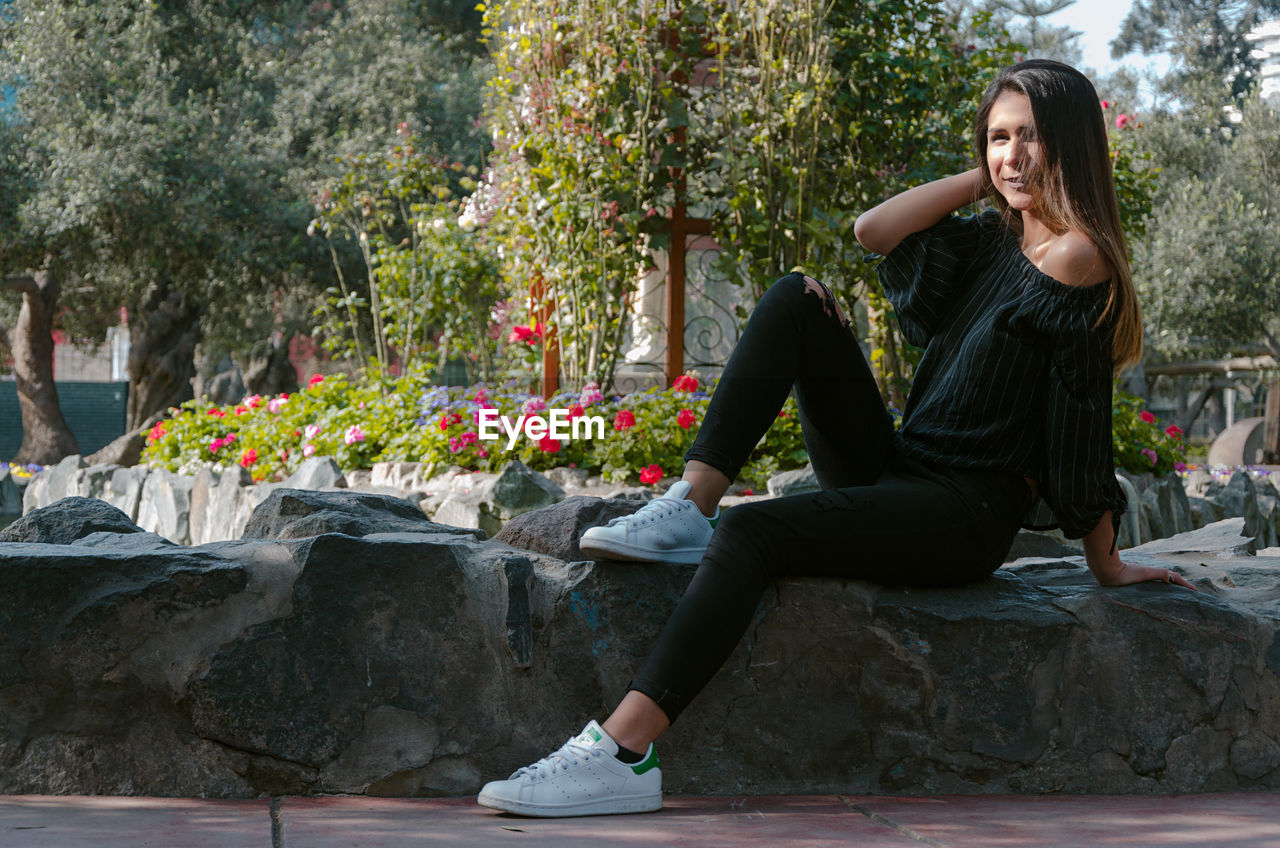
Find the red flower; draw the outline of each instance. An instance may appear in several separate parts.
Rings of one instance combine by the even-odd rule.
[[[741,491],[741,496],[751,496],[754,494],[752,489],[748,488]]]
[[[1165,429],[1165,433],[1171,437],[1177,439],[1181,439],[1185,432],[1175,424],[1174,424]]]
[[[539,442],[539,447],[542,452],[547,453],[557,453],[561,450],[562,444],[560,441],[549,436],[545,436]]]
[[[698,391],[699,382],[695,377],[688,375],[683,375],[675,380],[672,387],[675,391],[690,392]]]
[[[441,417],[439,424],[439,428],[442,432],[447,430],[450,424],[448,415],[446,414]]]
[[[1130,116],[1121,112],[1116,118],[1115,125],[1117,129],[1123,129],[1130,121]]]
[[[584,415],[585,411],[580,404],[576,404],[569,408],[568,413],[569,418],[571,421]]]
[[[655,483],[662,479],[663,475],[662,469],[657,464],[652,464],[641,470],[640,480],[643,484],[650,485]]]
[[[222,418],[227,414],[223,411],[215,408],[210,408],[212,409],[207,410],[206,414],[213,417]]]
[[[313,375],[308,382],[308,388],[312,388],[316,386],[321,384],[324,380],[324,376],[318,373]]]
[[[249,410],[245,406],[241,405],[237,405],[234,410],[236,416],[240,416],[246,414]]]
[[[615,431],[624,431],[634,426],[636,422],[634,414],[629,410],[623,410],[619,411],[616,415],[613,424]]]
[[[541,338],[543,334],[541,326],[536,322],[531,326],[514,326],[508,338],[508,342],[512,343],[519,342],[524,342],[530,345],[535,345]]]
[[[164,426],[164,422],[157,422],[149,432],[147,438],[147,443],[152,444],[167,435],[167,431]]]
[[[696,421],[696,416],[692,410],[688,409],[682,409],[676,416],[677,424],[682,428],[688,430]]]
[[[258,454],[256,449],[247,449],[242,455],[238,463],[243,467],[248,468],[258,460]]]
[[[1148,410],[1144,410],[1139,414],[1139,418],[1143,421],[1147,423],[1154,423],[1155,419],[1155,415]]]
[[[1106,100],[1101,100],[1100,102],[1101,108],[1105,110],[1105,109],[1109,108],[1109,102]]]

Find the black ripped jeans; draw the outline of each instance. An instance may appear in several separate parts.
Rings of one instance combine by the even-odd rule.
[[[708,463],[734,479],[794,386],[805,442],[822,491],[735,506],[724,511],[698,569],[645,664],[629,686],[656,700],[672,722],[719,669],[744,634],[766,585],[783,576],[806,576],[860,579],[891,585],[950,586],[977,580],[1000,566],[1030,502],[1030,490],[1020,475],[1002,472],[960,470],[924,464],[895,452],[891,417],[882,401],[868,365],[835,299],[821,283],[794,273],[776,281],[757,304],[715,390],[697,438],[684,458]]]

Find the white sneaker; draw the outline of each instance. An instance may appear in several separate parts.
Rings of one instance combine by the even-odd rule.
[[[564,817],[657,811],[662,808],[660,764],[654,746],[650,745],[642,761],[631,766],[615,758],[619,747],[593,719],[579,735],[569,740],[563,747],[532,765],[520,769],[508,779],[485,784],[477,799],[481,806],[521,815],[539,817]]]
[[[691,487],[687,481],[678,481],[662,496],[652,500],[633,514],[612,519],[606,525],[589,528],[582,536],[579,545],[584,554],[593,558],[664,562],[682,564],[696,564],[700,562],[713,533],[713,519],[708,519],[692,501],[685,499]]]

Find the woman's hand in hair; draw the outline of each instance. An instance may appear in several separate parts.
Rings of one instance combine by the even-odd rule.
[[[929,228],[951,213],[980,199],[983,195],[982,172],[978,167],[968,171],[914,187],[892,197],[860,215],[855,223],[855,237],[865,249],[886,256],[908,235]]]

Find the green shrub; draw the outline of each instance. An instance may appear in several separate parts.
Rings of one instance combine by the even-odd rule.
[[[1157,477],[1173,472],[1182,473],[1186,468],[1185,459],[1186,447],[1181,430],[1173,423],[1162,428],[1153,414],[1144,408],[1145,402],[1116,388],[1114,392],[1112,421],[1114,462],[1116,466],[1132,473],[1153,472]]]

